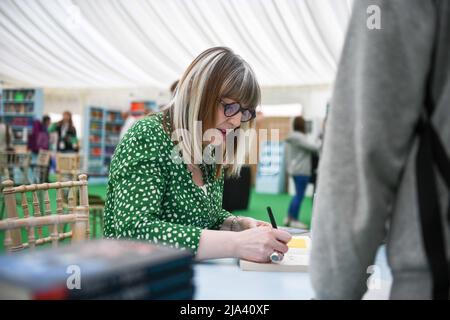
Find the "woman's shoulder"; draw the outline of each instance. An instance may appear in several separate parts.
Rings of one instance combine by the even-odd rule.
[[[139,120],[128,130],[116,149],[115,154],[116,161],[117,160],[129,161],[132,154],[131,159],[138,160],[149,159],[153,159],[156,157],[160,157],[167,152],[164,151],[170,149],[171,141],[164,129],[162,123],[162,115],[158,113]]]
[[[171,141],[164,129],[162,125],[162,114],[155,114],[139,120],[131,127],[120,142],[116,149],[111,163],[110,172],[110,176],[113,178],[127,173],[130,167],[153,163],[154,164],[161,163],[165,163],[170,155],[171,145]]]
[[[139,120],[130,128],[126,135],[124,140],[128,140],[151,141],[162,141],[166,142],[169,137],[164,129],[163,124],[163,113],[156,113]]]
[[[149,131],[153,131],[162,128],[162,121],[163,117],[162,113],[155,113],[138,120],[135,124],[131,130],[138,130],[142,132]]]

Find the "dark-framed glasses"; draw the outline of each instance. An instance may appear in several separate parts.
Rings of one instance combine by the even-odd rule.
[[[221,100],[220,101],[220,105],[221,103],[224,108],[224,115],[227,117],[232,117],[238,113],[238,112],[242,112],[241,122],[247,122],[255,118],[256,117],[256,113],[255,109],[251,109],[243,108],[240,104],[236,102],[230,103],[228,104]]]

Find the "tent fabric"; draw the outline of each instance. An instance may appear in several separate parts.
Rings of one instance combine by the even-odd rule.
[[[157,88],[168,88],[173,81],[179,78],[194,57],[207,48],[220,45],[230,47],[251,64],[262,86],[293,86],[329,83],[333,81],[351,9],[351,0],[94,0],[1,0],[0,5],[0,80],[10,84],[58,88],[71,87],[112,87],[149,86]]]

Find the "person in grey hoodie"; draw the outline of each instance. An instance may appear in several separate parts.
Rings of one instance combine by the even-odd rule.
[[[425,108],[425,95],[430,84],[434,110],[430,121],[443,145],[448,157],[450,153],[450,0],[401,0],[393,1],[359,0],[355,2],[336,79],[319,171],[319,176],[312,223],[311,281],[318,299],[360,299],[366,291],[367,268],[374,263],[375,254],[383,240],[387,238],[387,258],[393,277],[390,299],[432,299],[432,275],[423,240],[418,191],[419,186],[416,179],[416,161],[419,143],[417,127]],[[449,203],[449,192],[444,183],[443,176],[436,168],[432,169],[437,177],[436,188],[443,225],[447,260],[450,256],[449,248],[450,241],[448,225],[444,217]],[[372,28],[368,12],[373,12],[375,6],[379,8],[380,28]]]
[[[319,145],[311,142],[306,135],[306,124],[304,118],[300,116],[294,118],[293,125],[293,130],[285,141],[285,156],[287,172],[293,178],[295,186],[295,191],[296,193],[292,199],[288,210],[288,214],[284,224],[288,227],[303,228],[307,230],[308,226],[299,221],[299,212],[304,196],[306,188],[310,180],[312,167],[312,154],[318,151]]]

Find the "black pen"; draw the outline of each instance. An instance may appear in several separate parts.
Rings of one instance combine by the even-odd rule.
[[[273,228],[276,229],[277,229],[277,225],[274,217],[273,214],[271,207],[267,207],[267,210],[269,217],[271,223]]]
[[[271,224],[274,229],[277,229],[277,225],[274,217],[273,214],[271,207],[267,207],[267,210]],[[278,252],[276,252],[274,251],[270,256],[270,260],[273,262],[279,262],[282,260],[283,256]]]

